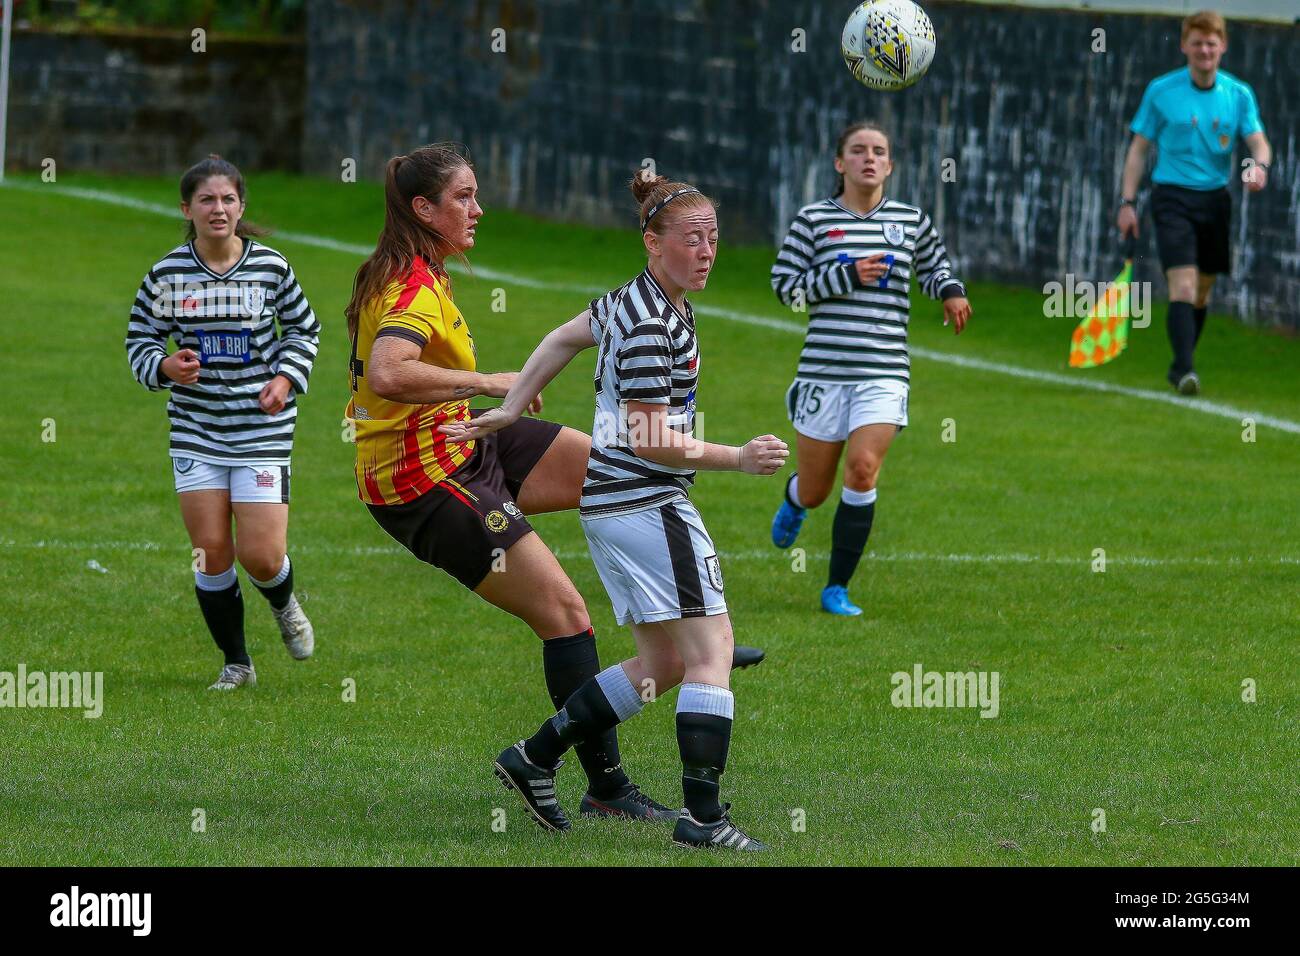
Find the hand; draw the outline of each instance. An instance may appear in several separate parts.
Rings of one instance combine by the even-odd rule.
[[[1247,189],[1252,192],[1257,192],[1263,190],[1267,183],[1267,170],[1258,164],[1252,163],[1242,171],[1242,180]]]
[[[286,400],[292,387],[290,380],[285,375],[276,375],[264,387],[259,396],[259,405],[264,412],[269,415],[274,415],[282,411],[286,404]]]
[[[480,439],[514,423],[519,416],[506,411],[502,406],[485,411],[479,415],[461,422],[449,422],[439,426],[439,430],[452,442],[464,442]]]
[[[740,470],[748,474],[761,475],[772,475],[783,466],[789,454],[788,447],[784,441],[770,434],[754,438],[740,449]]]
[[[963,330],[973,311],[967,297],[956,296],[944,300],[943,307],[945,317],[943,325],[947,326],[951,320],[954,326],[954,334],[960,334]]]
[[[187,385],[194,384],[199,378],[200,361],[197,353],[190,349],[180,349],[162,361],[161,372],[168,378],[178,384]]]
[[[1139,221],[1134,206],[1130,204],[1123,204],[1120,209],[1117,218],[1117,224],[1122,237],[1129,235],[1136,237],[1139,235]]]
[[[856,260],[854,264],[859,281],[865,285],[875,284],[889,271],[890,267],[884,263],[885,253],[878,253],[871,256]]]

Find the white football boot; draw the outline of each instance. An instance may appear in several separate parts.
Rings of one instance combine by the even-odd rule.
[[[243,686],[254,687],[257,682],[255,672],[251,664],[246,666],[238,663],[225,664],[219,677],[215,683],[209,686],[208,690],[231,691]]]
[[[283,610],[272,610],[280,629],[283,641],[291,657],[297,660],[308,659],[314,652],[314,631],[296,596],[291,595],[287,604]]]

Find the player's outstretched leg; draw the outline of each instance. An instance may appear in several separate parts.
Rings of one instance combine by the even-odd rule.
[[[607,668],[586,682],[573,693],[558,712],[544,722],[533,736],[503,751],[494,764],[494,771],[507,787],[519,792],[531,816],[545,829],[568,830],[569,822],[555,796],[554,779],[564,753],[579,742],[596,740],[623,721],[639,713],[644,703],[621,663]],[[635,658],[626,663],[635,668],[639,663]]]

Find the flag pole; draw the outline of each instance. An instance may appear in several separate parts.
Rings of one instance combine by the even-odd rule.
[[[8,107],[8,94],[10,63],[10,43],[12,23],[12,11],[14,0],[0,0],[4,4],[2,37],[0,37],[0,184],[4,181],[6,154],[6,138]]]

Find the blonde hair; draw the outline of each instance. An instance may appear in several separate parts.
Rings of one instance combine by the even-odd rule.
[[[1196,30],[1208,34],[1217,34],[1226,45],[1227,41],[1227,31],[1226,22],[1222,15],[1214,11],[1208,10],[1203,10],[1190,15],[1183,20],[1180,42],[1185,42],[1191,31]]]

